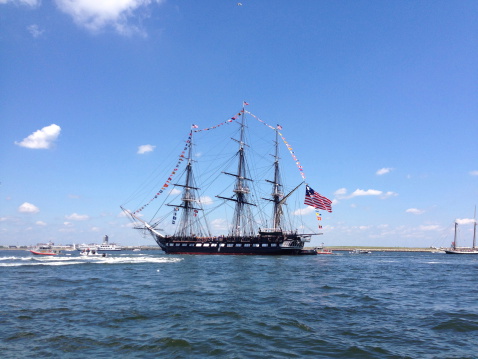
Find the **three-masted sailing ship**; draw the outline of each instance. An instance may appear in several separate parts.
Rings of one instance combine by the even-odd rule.
[[[200,189],[195,180],[194,139],[198,126],[193,125],[178,163],[176,167],[154,199],[165,193],[171,193],[170,185],[182,190],[179,203],[163,203],[172,209],[173,234],[166,234],[158,227],[161,223],[157,220],[146,221],[141,216],[141,212],[148,204],[132,212],[120,206],[135,223],[137,229],[141,229],[150,234],[162,250],[169,254],[272,255],[290,255],[307,254],[304,245],[311,240],[311,236],[323,233],[303,233],[304,229],[291,228],[287,223],[284,213],[287,201],[305,182],[305,175],[301,173],[303,181],[286,194],[281,181],[281,172],[279,150],[279,135],[286,144],[301,172],[303,168],[280,132],[281,126],[271,126],[245,110],[245,101],[241,111],[223,124],[234,123],[239,126],[238,138],[234,139],[237,150],[234,155],[236,162],[235,171],[227,172],[223,170],[222,175],[233,178],[232,196],[216,195],[217,201],[230,205],[233,209],[228,232],[219,235],[211,233],[201,197]],[[246,113],[274,130],[275,136],[272,166],[272,179],[266,179],[270,189],[270,198],[260,198],[272,206],[272,215],[262,224],[259,217],[254,211],[258,206],[253,200],[258,199],[251,189],[253,182],[246,157],[246,150],[249,146],[246,142]],[[323,209],[331,212],[331,201],[306,185],[306,197],[305,204],[316,208],[317,216],[320,220],[318,210]],[[172,177],[179,171],[180,163],[185,163],[184,173],[180,176],[182,183],[172,183]]]

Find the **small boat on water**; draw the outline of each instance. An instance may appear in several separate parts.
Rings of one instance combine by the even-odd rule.
[[[122,249],[122,247],[114,243],[109,243],[109,240],[108,235],[105,235],[103,241],[103,243],[97,247],[97,250],[100,251],[104,252],[107,251],[121,251]]]
[[[473,243],[471,248],[469,247],[458,247],[457,244],[458,223],[456,220],[455,223],[454,240],[451,248],[445,250],[446,255],[447,254],[478,254],[478,249],[476,246],[476,208],[475,211],[474,229],[473,234]]]
[[[323,244],[319,247],[317,247],[315,248],[316,254],[321,255],[336,255],[336,253],[333,253],[333,251],[324,247],[324,243],[321,243]]]
[[[87,249],[80,252],[81,257],[82,256],[93,257],[105,257],[108,255],[105,253],[99,253],[98,250],[95,249],[91,250]]]
[[[359,249],[355,249],[349,252],[351,254],[370,254],[373,252],[366,250]]]
[[[53,248],[53,244],[51,242],[47,244],[41,244],[34,248],[35,249],[30,250],[31,253],[35,255],[39,255],[52,256],[60,254],[61,252],[60,250]]]
[[[104,252],[111,251],[121,251],[122,247],[114,243],[109,243],[109,240],[108,235],[104,235],[103,241],[100,245],[92,243],[88,244],[82,244],[78,246],[77,245],[77,250],[81,252],[85,250],[89,250],[92,251],[92,250]]]

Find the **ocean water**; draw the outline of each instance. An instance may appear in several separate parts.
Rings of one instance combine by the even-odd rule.
[[[268,257],[260,256],[170,256],[158,251],[128,252],[115,253],[106,258],[84,259],[75,252],[68,256],[44,258],[34,257],[26,251],[0,251],[0,358],[28,358],[49,357],[56,358],[247,358],[478,358],[478,256],[459,256],[425,253],[377,253],[362,255]]]

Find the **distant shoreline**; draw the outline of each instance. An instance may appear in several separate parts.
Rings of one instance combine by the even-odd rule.
[[[426,248],[404,247],[379,247],[357,246],[326,246],[326,248],[335,251],[352,251],[355,249],[364,250],[374,252],[433,252],[438,250],[435,248]],[[313,248],[312,246],[308,248]]]
[[[357,246],[326,246],[326,248],[335,251],[351,251],[355,249],[365,250],[373,252],[433,252],[438,250],[435,248],[425,248],[403,247],[379,247]],[[157,246],[123,246],[123,250],[132,250],[136,248],[143,250],[162,250]],[[0,250],[27,250],[30,248],[26,246],[20,246],[16,248],[4,247],[0,247]],[[312,249],[316,247],[305,247],[305,249]]]

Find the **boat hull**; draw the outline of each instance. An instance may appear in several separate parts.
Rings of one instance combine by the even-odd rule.
[[[299,248],[292,248],[282,249],[279,247],[274,248],[268,247],[225,247],[227,246],[221,247],[220,246],[214,247],[208,247],[184,246],[186,247],[178,246],[179,247],[174,246],[170,247],[166,246],[160,246],[166,254],[180,254],[203,255],[300,255],[302,250]]]
[[[473,254],[478,255],[478,250],[460,251],[462,250],[445,250],[445,253],[448,254]]]
[[[39,255],[52,256],[58,255],[58,253],[50,252],[39,252],[32,250],[30,250],[31,253],[35,255]]]
[[[278,242],[238,241],[207,241],[203,242],[199,241],[190,241],[166,240],[156,237],[156,242],[165,253],[170,254],[187,254],[210,255],[298,255],[304,253],[303,246],[303,241],[293,240]]]

